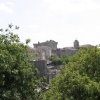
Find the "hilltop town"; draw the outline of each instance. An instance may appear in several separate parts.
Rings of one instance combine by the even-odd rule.
[[[44,42],[39,43],[41,42],[39,42],[32,45],[35,47],[32,47],[34,48],[30,47],[30,52],[28,53],[33,54],[39,54],[36,56],[32,59],[30,59],[35,61],[36,60],[48,60],[49,57],[56,55],[59,57],[60,57],[65,54],[69,55],[70,56],[74,55],[77,51],[78,53],[78,51],[80,48],[89,47],[94,47],[94,46],[90,44],[80,45],[79,46],[79,42],[77,39],[73,42],[73,46],[71,47],[57,48],[58,42],[54,41],[55,40],[51,40]]]
[[[33,54],[34,54],[34,57],[30,59],[32,60],[30,61],[34,61],[34,64],[36,68],[37,68],[39,72],[39,76],[42,77],[40,76],[45,76],[47,77],[47,81],[50,82],[51,82],[52,79],[58,72],[59,74],[60,68],[61,65],[53,65],[49,64],[52,62],[48,59],[51,57],[56,56],[61,57],[61,56],[66,54],[70,56],[71,56],[78,52],[79,49],[86,47],[94,47],[93,45],[87,44],[83,45],[79,45],[79,41],[77,40],[76,39],[73,43],[73,46],[71,47],[57,48],[58,42],[57,42],[53,40],[49,40],[49,41],[39,43],[41,42],[39,42],[32,45],[35,47],[31,48],[33,47],[28,47],[30,48],[30,52],[28,53]]]

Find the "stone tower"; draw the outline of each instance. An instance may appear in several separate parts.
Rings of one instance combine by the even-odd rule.
[[[75,49],[79,49],[79,41],[76,39],[74,42],[74,47]]]

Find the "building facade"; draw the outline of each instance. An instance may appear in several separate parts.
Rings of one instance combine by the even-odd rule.
[[[44,60],[48,59],[51,55],[51,48],[47,46],[39,46],[38,45],[37,50],[39,54],[40,60]]]
[[[57,46],[58,42],[53,41],[55,40],[52,40],[48,41],[39,43],[41,42],[36,43],[38,44],[33,44],[34,48],[37,48],[41,46],[45,46],[49,47],[53,50],[56,50],[57,48]]]
[[[36,59],[41,60],[46,60],[50,57],[56,55],[60,57],[65,54],[68,54],[70,56],[75,55],[73,54],[77,53],[80,48],[89,47],[94,47],[94,46],[89,44],[83,45],[79,45],[79,41],[77,39],[73,42],[73,46],[71,47],[57,48],[57,46],[58,42],[56,42],[53,40],[48,41],[44,42],[39,43],[41,42],[36,43],[38,44],[33,44],[34,46],[33,50],[31,47],[31,54],[32,52],[35,53],[37,52],[38,53],[38,57],[34,60],[38,60]]]

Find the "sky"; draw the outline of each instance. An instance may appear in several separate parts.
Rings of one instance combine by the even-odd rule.
[[[21,42],[25,42],[25,40],[29,38],[31,39],[30,46],[33,47],[33,43],[43,42],[49,40],[53,40],[57,42],[58,42],[58,48],[68,47],[73,45],[74,40],[76,39],[78,40],[80,45],[89,44],[93,45],[97,45],[100,44],[100,0],[0,0],[0,28],[2,28],[4,29],[8,27],[8,24],[11,24],[19,26],[21,28],[17,31],[14,31],[14,33],[19,35]]]

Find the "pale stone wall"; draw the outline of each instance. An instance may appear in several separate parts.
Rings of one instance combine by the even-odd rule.
[[[29,49],[29,53],[32,57],[33,56],[30,60],[31,61],[39,60],[39,54],[36,48],[33,48],[29,47],[30,51]]]
[[[49,58],[50,56],[51,58],[51,48],[46,46],[39,46],[37,49],[40,55],[40,59],[43,60],[45,60]]]

